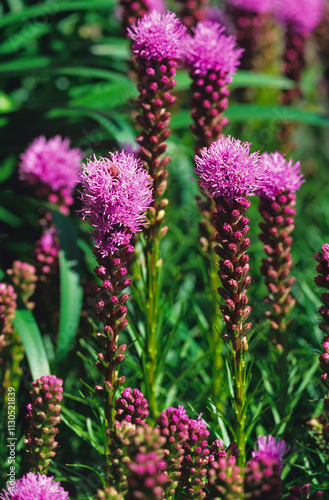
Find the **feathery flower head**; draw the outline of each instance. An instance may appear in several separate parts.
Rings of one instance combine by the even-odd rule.
[[[289,191],[291,194],[298,190],[303,182],[305,182],[303,175],[300,169],[300,162],[293,163],[293,159],[286,160],[285,157],[278,152],[273,153],[266,153],[262,154],[260,160],[269,176],[266,181],[264,186],[257,192],[258,195],[267,198],[275,199],[278,194],[284,191]]]
[[[25,180],[31,184],[38,184],[44,185],[54,191],[64,190],[67,195],[71,194],[78,181],[80,176],[81,162],[83,156],[81,150],[77,148],[70,148],[70,140],[62,138],[58,135],[48,140],[43,136],[34,140],[25,153],[20,156],[19,174],[21,180]]]
[[[283,457],[287,452],[289,448],[285,441],[280,439],[276,442],[275,438],[270,435],[268,436],[259,436],[256,441],[254,447],[254,451],[252,452],[252,456],[254,460],[258,460],[262,459],[263,460],[267,458],[273,458],[278,460],[281,462]]]
[[[239,198],[244,196],[251,195],[257,190],[263,187],[265,175],[265,166],[259,162],[259,153],[250,153],[250,143],[243,143],[239,140],[227,136],[219,139],[211,144],[210,148],[202,148],[200,155],[195,157],[196,166],[194,170],[200,177],[200,188],[211,196],[216,197]]]
[[[275,0],[274,4],[275,8],[275,13],[278,20],[283,26],[290,28],[298,32],[308,33],[314,30],[319,21],[324,8],[324,0]]]
[[[82,187],[81,196],[83,207],[81,211],[83,219],[87,220],[94,229],[93,236],[96,248],[100,250],[103,257],[113,253],[121,246],[128,244],[132,236],[141,230],[141,226],[145,223],[144,215],[152,201],[151,185],[152,180],[138,159],[134,155],[123,152],[110,153],[110,158],[88,159],[84,165],[81,180]]]
[[[166,59],[175,59],[179,58],[181,51],[182,39],[186,31],[186,27],[182,25],[180,21],[173,12],[168,11],[162,14],[154,9],[151,13],[138,20],[137,23],[128,28],[128,35],[133,41],[133,45],[132,50],[134,54],[148,60],[155,59],[159,61]]]
[[[325,288],[329,289],[329,244],[327,243],[321,246],[321,250],[323,250],[315,255],[315,259],[318,263],[316,270],[319,274],[314,280],[317,285]]]
[[[235,8],[242,9],[246,11],[249,11],[259,13],[264,13],[269,11],[273,8],[274,0],[227,0],[228,4]]]
[[[68,493],[61,486],[59,482],[55,482],[53,477],[48,477],[42,474],[30,472],[15,482],[15,486],[12,488],[7,487],[8,491],[3,490],[3,494],[0,494],[0,500],[69,500]]]
[[[145,425],[145,419],[149,414],[148,407],[148,403],[142,392],[137,389],[126,388],[121,392],[121,396],[116,400],[115,405],[116,414],[115,419],[119,421],[125,420],[134,424],[141,425]]]
[[[226,79],[226,83],[230,83],[231,79],[228,75],[232,75],[236,72],[243,49],[236,48],[236,38],[233,36],[227,36],[223,34],[225,27],[215,22],[208,21],[199,22],[194,30],[194,36],[187,35],[184,39],[185,48],[184,53],[185,64],[188,69],[193,68],[195,72],[201,75],[205,75],[209,71],[220,72],[221,77]]]

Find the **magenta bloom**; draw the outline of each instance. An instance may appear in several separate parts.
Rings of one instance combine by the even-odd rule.
[[[48,140],[43,136],[34,140],[25,153],[20,156],[19,175],[21,180],[25,180],[31,184],[43,185],[47,187],[52,191],[65,191],[67,195],[71,194],[79,180],[81,167],[82,153],[78,148],[70,149],[70,139],[63,139],[58,135]]]
[[[202,148],[200,155],[195,157],[196,166],[194,170],[200,177],[200,189],[208,193],[214,197],[224,197],[237,199],[244,196],[251,195],[257,190],[264,186],[265,172],[265,165],[260,163],[258,153],[250,153],[250,144],[246,142],[241,144],[241,141],[228,136],[219,139],[211,144],[210,148]]]
[[[291,28],[298,32],[303,32],[308,33],[314,30],[319,21],[324,8],[324,0],[277,0],[274,2],[275,6],[275,13],[279,22],[286,27]]]
[[[121,422],[125,420],[134,424],[144,426],[145,424],[145,420],[149,414],[148,407],[148,403],[142,392],[137,389],[125,388],[121,393],[120,397],[116,400],[115,404],[115,408],[116,412],[115,419]]]
[[[259,436],[256,441],[254,447],[254,451],[252,452],[252,456],[254,460],[264,460],[268,458],[276,459],[281,462],[283,457],[288,451],[289,447],[284,440],[280,440],[279,438],[277,442],[273,436],[269,435],[270,436]]]
[[[53,477],[48,477],[39,473],[30,472],[15,482],[15,485],[12,489],[10,484],[7,484],[7,491],[3,490],[3,494],[0,494],[0,500],[69,500],[68,494],[58,482],[55,482]]]
[[[270,11],[274,6],[275,0],[227,0],[227,3],[231,6],[235,8],[242,9],[248,11],[260,13],[264,13]]]
[[[168,11],[162,14],[154,9],[151,13],[138,20],[136,24],[127,29],[128,35],[133,41],[133,45],[132,50],[134,54],[148,60],[155,59],[160,61],[164,59],[176,59],[180,56],[182,44],[182,39],[186,31],[186,27],[182,25],[174,13]]]
[[[120,246],[128,244],[132,236],[141,230],[141,226],[145,223],[145,212],[152,202],[151,185],[152,180],[143,167],[141,162],[133,155],[123,152],[110,153],[110,158],[88,159],[86,164],[84,164],[81,181],[83,189],[81,196],[83,207],[81,211],[83,219],[87,220],[94,229],[93,236],[96,248],[100,251],[103,257],[109,254],[113,254]]]
[[[279,193],[286,191],[293,193],[298,190],[303,182],[305,182],[303,175],[300,169],[300,162],[293,163],[292,159],[287,160],[278,152],[268,154],[266,153],[262,154],[260,159],[269,177],[267,179],[264,186],[257,193],[259,196],[269,198],[274,200]]]
[[[229,83],[232,79],[227,76],[235,73],[240,62],[239,60],[242,54],[243,50],[236,47],[236,38],[233,36],[227,36],[223,34],[226,28],[218,23],[207,21],[197,23],[197,27],[193,29],[194,36],[187,35],[184,40],[185,47],[184,56],[185,64],[190,70],[192,67],[196,74],[206,75],[208,71],[220,72],[220,76],[225,79],[225,83]]]

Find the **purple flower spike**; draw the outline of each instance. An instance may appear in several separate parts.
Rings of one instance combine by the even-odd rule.
[[[274,6],[275,0],[227,0],[227,2],[230,6],[247,11],[249,11],[259,13],[264,13],[270,11]]]
[[[191,419],[189,423],[189,438],[184,444],[184,457],[182,465],[181,485],[187,498],[191,500],[203,499],[206,495],[203,489],[206,487],[206,475],[207,471],[206,467],[209,461],[209,457],[210,453],[208,448],[208,444],[207,440],[210,434],[207,428],[206,422],[200,418],[201,414],[197,420]]]
[[[149,414],[148,407],[148,403],[142,392],[137,389],[126,388],[121,392],[121,396],[116,400],[115,407],[116,412],[115,419],[121,422],[125,420],[134,424],[144,426],[145,424],[145,420]]]
[[[151,189],[151,180],[139,161],[131,154],[127,154],[123,151],[119,153],[110,153],[110,158],[88,159],[83,168],[81,181],[83,189],[81,196],[83,207],[81,211],[83,219],[87,220],[94,229],[93,236],[97,248],[103,257],[112,254],[122,246],[128,244],[132,236],[139,231],[144,223],[144,215],[152,200]]]
[[[287,1],[283,0],[277,0],[274,2],[275,8],[275,13],[277,18],[282,25],[291,29],[297,32],[301,32],[305,34],[309,33],[314,30],[318,23],[324,8],[325,0],[291,0]]]
[[[3,317],[2,326],[0,329],[0,334],[2,333],[6,336],[10,335],[13,329],[12,324],[15,315],[17,304],[16,305],[17,296],[12,285],[8,285],[4,283],[0,283],[0,316]]]
[[[272,339],[280,350],[285,348],[287,327],[291,323],[287,322],[288,314],[296,302],[290,294],[290,290],[295,278],[290,275],[290,270],[293,263],[291,252],[291,248],[293,240],[290,234],[294,228],[294,222],[296,198],[295,193],[304,181],[300,169],[300,163],[286,160],[279,152],[270,154],[264,153],[261,157],[261,162],[269,177],[257,192],[260,198],[259,211],[263,219],[259,225],[261,229],[260,239],[264,244],[264,250],[267,256],[262,262],[261,271],[265,278],[265,283],[270,294],[264,299],[271,308],[265,313],[269,318],[272,331]]]
[[[27,308],[33,309],[34,305],[33,303],[29,302],[30,297],[32,296],[35,290],[37,278],[36,273],[36,268],[28,263],[17,260],[12,263],[12,268],[7,270],[7,274],[15,288],[19,293]]]
[[[133,45],[132,50],[134,54],[147,60],[154,60],[161,61],[164,59],[175,59],[179,58],[181,51],[182,40],[187,28],[182,25],[174,13],[169,11],[163,14],[154,10],[149,14],[138,20],[136,24],[128,28],[128,35],[133,41]]]
[[[200,188],[215,198],[222,197],[229,199],[236,199],[253,194],[264,186],[265,172],[265,166],[259,162],[259,157],[258,153],[250,153],[250,143],[240,143],[242,142],[229,136],[220,139],[211,144],[210,148],[205,148],[201,150],[200,155],[195,157],[196,167],[194,171],[199,175],[200,181]]]
[[[39,473],[30,472],[15,482],[15,486],[12,487],[7,485],[7,491],[3,490],[3,494],[0,493],[0,500],[69,500],[68,494],[59,483],[54,481],[52,476],[48,477]]]
[[[73,203],[72,193],[76,185],[79,181],[80,175],[82,155],[82,151],[77,148],[70,148],[70,143],[69,139],[62,139],[59,135],[47,140],[43,135],[33,141],[24,154],[20,155],[19,175],[21,180],[26,180],[29,184],[36,185],[36,195],[42,198],[45,197],[50,201],[59,205],[64,213],[68,213],[67,207]]]
[[[57,426],[61,420],[60,416],[63,387],[62,388],[63,381],[52,375],[44,376],[32,383],[32,389],[30,392],[32,403],[27,406],[28,411],[27,416],[28,422],[27,437],[24,441],[30,470],[44,474],[48,471],[50,461],[56,454],[54,450],[58,444],[55,440],[55,437],[58,432]]]
[[[282,464],[282,458],[287,453],[289,446],[282,440],[275,441],[274,437],[270,435],[268,437],[264,436],[258,438],[255,444],[255,451],[251,453],[254,459],[246,464],[245,475],[245,498],[251,500],[255,498],[264,499],[274,499],[281,498],[282,493],[281,488],[282,482],[281,478]]]
[[[284,440],[280,440],[279,438],[277,442],[273,436],[269,435],[270,436],[259,436],[256,441],[254,446],[254,450],[256,450],[252,452],[252,457],[257,460],[268,458],[273,458],[279,460],[277,461],[282,461],[283,456],[287,453],[289,447]]]
[[[226,28],[215,22],[205,21],[197,24],[196,28],[193,30],[194,36],[186,36],[184,40],[185,49],[184,54],[184,61],[188,69],[193,69],[195,74],[205,75],[210,71],[219,72],[218,78],[220,77],[224,79],[224,83],[230,83],[231,79],[230,75],[234,75],[240,63],[239,60],[244,49],[236,48],[236,38],[233,36],[227,36],[223,34]]]
[[[278,152],[273,153],[266,153],[262,154],[260,160],[269,176],[262,188],[257,192],[258,196],[270,198],[274,201],[276,197],[280,192],[288,191],[291,193],[295,193],[305,181],[300,168],[300,162],[293,163],[293,159],[286,160],[284,156]]]
[[[174,496],[175,491],[178,485],[178,481],[181,474],[181,464],[183,459],[184,449],[183,447],[189,437],[189,426],[190,420],[183,406],[176,408],[169,407],[157,418],[157,423],[162,435],[166,438],[166,443],[164,447],[166,451],[165,459],[167,463],[167,469],[169,481],[166,490],[166,497],[170,497]]]
[[[219,458],[218,460],[211,462],[208,472],[208,482],[209,498],[216,500],[219,500],[224,498],[231,499],[240,499],[243,492],[243,478],[241,474],[241,469],[237,466],[235,457],[231,456],[226,458]]]
[[[159,458],[159,453],[156,451],[151,451],[146,453],[138,453],[135,459],[128,464],[128,490],[125,496],[125,500],[136,500],[145,499],[159,500],[163,499],[163,488],[168,479],[166,471],[166,463],[163,459]]]

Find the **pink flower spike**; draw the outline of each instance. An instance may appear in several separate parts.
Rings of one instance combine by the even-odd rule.
[[[240,63],[239,60],[242,54],[243,50],[236,47],[236,38],[233,36],[227,36],[223,33],[226,29],[218,23],[209,21],[205,21],[197,24],[194,30],[194,36],[187,35],[184,40],[185,49],[184,54],[184,58],[185,66],[189,69],[193,69],[196,74],[205,75],[210,71],[221,72],[225,80],[228,75],[234,75]]]
[[[268,177],[261,189],[256,193],[260,196],[275,200],[276,196],[281,192],[287,191],[294,194],[305,180],[303,179],[303,175],[300,169],[300,162],[293,163],[292,159],[287,160],[278,152],[274,153],[265,153],[261,155],[260,161],[268,175]]]
[[[136,24],[127,29],[128,35],[133,41],[133,45],[132,49],[134,54],[148,60],[155,59],[159,61],[166,59],[178,59],[180,55],[183,35],[185,35],[186,27],[182,25],[174,13],[169,11],[163,14],[155,10],[149,14],[138,20]]]
[[[82,207],[82,218],[87,220],[94,229],[93,236],[97,248],[103,257],[113,253],[124,245],[128,245],[132,235],[141,230],[141,226],[145,224],[145,212],[152,202],[151,185],[152,180],[144,169],[141,162],[133,155],[123,152],[110,153],[110,158],[88,159],[86,164],[84,164],[81,181],[83,189],[81,193]]]
[[[250,153],[250,144],[246,142],[242,143],[238,140],[227,136],[219,139],[211,144],[210,148],[202,148],[200,155],[195,157],[196,166],[194,171],[199,175],[200,181],[200,188],[213,197],[223,197],[239,199],[244,196],[251,195],[257,190],[263,187],[266,177],[265,166],[260,163],[258,153]]]

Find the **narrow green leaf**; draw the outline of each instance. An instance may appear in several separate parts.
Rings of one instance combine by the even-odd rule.
[[[38,57],[34,57],[24,58],[22,57],[13,59],[13,60],[0,64],[0,74],[10,73],[15,73],[30,72],[34,70],[50,66],[51,62],[51,58],[43,56]]]
[[[50,370],[49,365],[42,337],[39,328],[31,311],[28,310],[22,306],[15,312],[14,325],[22,340],[31,372],[34,381],[44,375],[50,375]]]
[[[284,122],[291,121],[304,123],[317,126],[328,127],[329,125],[329,117],[313,112],[299,109],[287,106],[264,106],[252,104],[231,104],[227,110],[227,116],[231,122],[242,122],[255,119],[262,120],[271,120],[275,122]]]
[[[290,89],[295,87],[295,82],[290,79],[283,76],[277,75],[273,75],[262,73],[258,73],[253,71],[239,70],[234,77],[231,85],[235,87],[255,87],[262,88],[285,89]]]
[[[68,354],[76,335],[77,329],[79,324],[82,304],[82,288],[80,284],[79,253],[75,231],[68,218],[59,212],[52,210],[54,222],[58,229],[61,247],[59,253],[60,281],[60,311],[59,332],[56,361],[62,361]]]
[[[43,2],[33,6],[25,7],[23,11],[5,14],[0,20],[0,27],[2,27],[16,23],[20,23],[28,21],[29,19],[34,20],[39,17],[44,21],[50,20],[58,13],[67,11],[88,10],[103,9],[110,10],[114,5],[114,0],[70,0],[68,1],[53,1]]]

